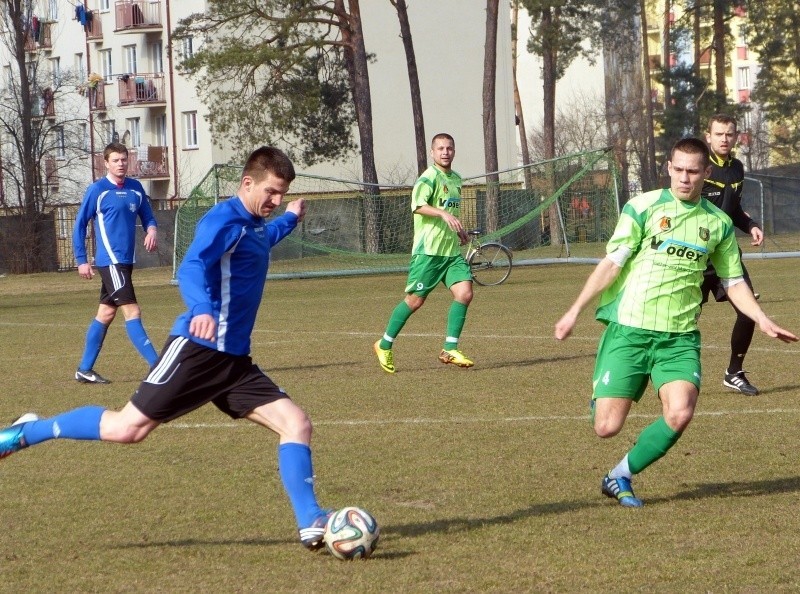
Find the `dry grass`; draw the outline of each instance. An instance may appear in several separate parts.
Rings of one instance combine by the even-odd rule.
[[[320,502],[325,506],[362,505],[377,517],[384,531],[377,553],[370,561],[349,564],[306,552],[297,541],[293,519],[276,472],[275,437],[244,422],[233,424],[210,406],[162,428],[139,446],[49,442],[0,462],[1,591],[150,592],[360,592],[795,591],[799,588],[798,541],[800,378],[796,372],[799,349],[757,335],[746,364],[763,395],[749,400],[721,388],[733,311],[725,304],[707,306],[702,319],[705,382],[697,417],[673,451],[637,479],[637,493],[647,502],[643,510],[625,510],[599,494],[599,478],[627,449],[642,427],[658,414],[657,400],[648,393],[619,437],[602,442],[592,434],[586,413],[598,326],[587,312],[572,339],[563,344],[552,340],[552,325],[580,288],[590,268],[582,266],[516,268],[505,286],[477,289],[461,348],[478,362],[469,372],[443,366],[437,362],[448,298],[438,290],[408,324],[396,347],[397,375],[391,376],[378,369],[370,349],[402,292],[403,276],[269,282],[254,341],[254,357],[311,415],[315,422],[314,452]],[[112,328],[97,368],[115,382],[109,386],[82,386],[71,380],[99,286],[65,274],[0,278],[0,339],[3,345],[0,419],[11,419],[28,409],[46,415],[87,403],[121,407],[146,371],[118,323]],[[795,259],[748,263],[766,310],[785,325],[800,331]],[[151,338],[161,344],[182,304],[167,269],[137,271],[137,291]]]

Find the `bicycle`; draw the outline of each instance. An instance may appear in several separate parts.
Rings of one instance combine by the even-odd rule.
[[[497,241],[482,242],[478,239],[482,232],[478,230],[472,230],[467,232],[470,237],[468,250],[465,258],[470,267],[473,280],[481,286],[494,286],[502,284],[509,277],[512,266],[512,254],[510,249]]]

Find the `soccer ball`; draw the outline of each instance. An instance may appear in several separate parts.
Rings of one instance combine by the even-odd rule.
[[[327,550],[340,560],[366,559],[371,555],[376,547],[380,533],[380,529],[374,517],[370,513],[360,508],[351,506],[340,509],[332,514],[328,520],[324,535],[324,540]]]

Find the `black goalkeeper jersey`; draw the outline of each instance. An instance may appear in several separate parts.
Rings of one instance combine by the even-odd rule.
[[[744,168],[741,161],[731,156],[724,159],[711,151],[711,175],[705,180],[702,190],[702,196],[726,213],[730,217],[737,228],[748,234],[754,226],[758,226],[752,218],[744,212],[741,206],[741,198],[744,182]]]

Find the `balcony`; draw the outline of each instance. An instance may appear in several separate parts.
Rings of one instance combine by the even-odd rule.
[[[98,83],[96,87],[92,88],[93,87],[88,88],[87,92],[89,100],[89,110],[95,112],[103,112],[107,111],[105,93],[105,83]]]
[[[91,18],[88,20],[85,28],[86,32],[87,40],[93,42],[103,42],[102,22],[100,12],[96,10],[90,12]]]
[[[115,3],[115,32],[120,33],[130,33],[157,31],[162,30],[161,9],[161,2],[149,0],[122,0]]]
[[[139,179],[158,180],[169,179],[168,147],[162,146],[141,146],[128,149],[128,176]],[[95,180],[104,177],[107,173],[102,153],[94,153],[93,158],[93,171]]]
[[[129,162],[128,175],[140,179],[169,179],[168,147],[162,146],[139,146],[141,147],[129,150]]]
[[[119,106],[122,107],[155,105],[162,106],[166,104],[164,77],[162,73],[155,74],[138,74],[124,75],[118,79],[119,97]]]
[[[34,29],[25,32],[24,48],[26,52],[35,52],[40,49],[47,50],[52,50],[52,23],[48,22],[39,21]]]
[[[750,101],[750,89],[739,89],[738,92],[738,97],[739,103],[749,103]]]

